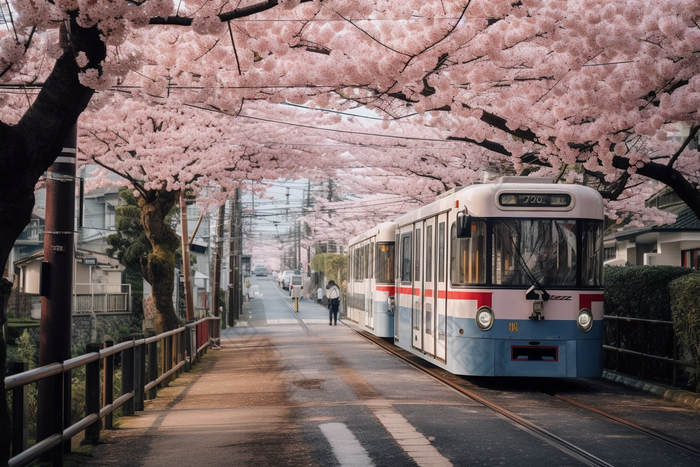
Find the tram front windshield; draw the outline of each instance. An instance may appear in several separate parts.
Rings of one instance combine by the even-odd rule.
[[[495,285],[528,287],[536,283],[544,287],[602,287],[602,253],[603,225],[602,221],[585,220],[581,221],[562,219],[491,219],[491,252],[486,252],[487,221],[475,220],[472,227],[472,237],[468,239],[456,239],[453,232],[452,271],[452,281],[453,285],[487,284],[485,257],[491,257],[491,272],[490,283]]]

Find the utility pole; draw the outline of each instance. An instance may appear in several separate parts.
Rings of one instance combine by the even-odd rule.
[[[228,303],[227,318],[226,320],[229,327],[233,327],[234,323],[233,317],[234,315],[234,272],[235,266],[234,255],[235,253],[234,242],[235,231],[234,226],[234,217],[235,215],[234,200],[229,200],[229,210],[230,212],[229,223],[229,282],[227,291]]]
[[[66,139],[62,151],[46,172],[46,207],[44,253],[44,259],[41,269],[41,323],[40,330],[39,367],[67,360],[71,357],[73,273],[74,267],[75,188],[77,131],[77,124]],[[68,372],[62,388],[57,377],[43,379],[38,384],[37,419],[37,442],[45,439],[53,434],[62,432],[71,423],[66,423],[70,417],[70,413],[63,414],[62,407],[70,407],[71,390],[70,381],[70,372]],[[61,448],[57,448],[52,451],[54,465],[62,459],[63,451],[70,452],[70,440]]]
[[[234,320],[239,318],[242,305],[242,284],[241,263],[242,241],[241,205],[240,200],[241,195],[240,188],[236,188],[231,207],[230,232],[229,280],[229,326],[233,326]]]
[[[211,303],[213,308],[214,316],[219,317],[223,320],[225,318],[219,315],[219,292],[221,277],[221,261],[223,250],[223,238],[225,210],[225,205],[223,204],[219,207],[218,211],[215,246],[214,269],[212,288],[212,296]]]
[[[234,238],[235,256],[235,282],[234,286],[235,294],[235,303],[234,313],[235,319],[239,319],[241,315],[243,298],[242,289],[242,284],[243,276],[241,256],[242,256],[242,216],[241,193],[241,188],[236,188],[234,197],[235,209],[235,234]]]
[[[182,255],[184,282],[186,307],[186,319],[188,322],[194,320],[194,306],[192,294],[190,271],[189,240],[187,222],[187,214],[185,190],[183,187],[180,192],[181,231],[182,243]]]

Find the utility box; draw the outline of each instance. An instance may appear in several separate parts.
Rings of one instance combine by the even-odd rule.
[[[289,289],[291,298],[302,298],[303,283],[303,279],[301,275],[292,275],[291,277]]]

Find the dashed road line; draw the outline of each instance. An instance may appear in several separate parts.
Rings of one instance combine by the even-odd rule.
[[[429,467],[450,467],[453,465],[448,459],[441,455],[431,442],[420,433],[397,411],[392,407],[387,406],[383,407],[369,407],[373,413],[403,450],[420,466]]]
[[[342,467],[367,467],[374,466],[374,464],[366,451],[348,428],[342,423],[326,423],[319,425],[322,432],[329,442],[336,458]]]

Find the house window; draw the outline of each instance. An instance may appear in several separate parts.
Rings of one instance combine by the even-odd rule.
[[[604,261],[617,258],[616,257],[616,247],[608,247],[604,248]]]
[[[695,249],[693,250],[688,250],[682,251],[682,266],[686,267],[690,267],[699,271],[700,267],[700,249]]]

